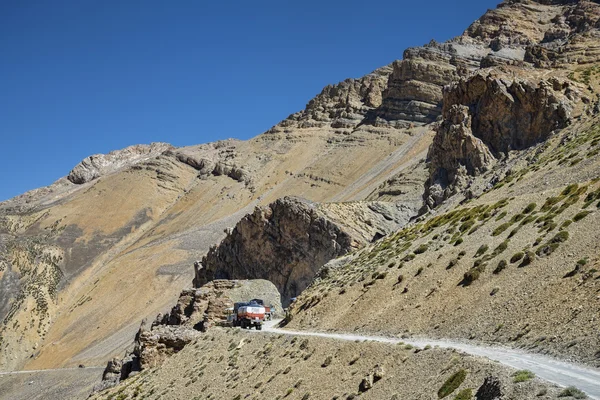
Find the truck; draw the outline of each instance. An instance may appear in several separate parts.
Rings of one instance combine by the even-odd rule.
[[[239,326],[244,329],[254,327],[258,330],[262,330],[262,326],[265,320],[265,307],[255,302],[240,302],[234,304],[232,315],[232,324],[234,327]]]
[[[251,302],[249,303],[256,303],[264,307],[265,309],[265,320],[272,320],[275,313],[275,307],[272,305],[266,305],[262,299],[253,299],[249,301]]]

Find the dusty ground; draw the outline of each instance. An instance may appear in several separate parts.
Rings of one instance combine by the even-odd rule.
[[[62,370],[42,371],[4,375],[0,375],[0,399],[5,400],[18,400],[77,399],[86,399],[92,391],[93,386],[98,383],[102,376],[103,368],[86,368],[78,369]]]
[[[556,397],[558,389],[536,379],[514,384],[513,371],[495,363],[449,350],[431,349],[419,351],[403,345],[393,345],[371,342],[351,342],[311,337],[307,338],[215,328],[171,358],[159,369],[144,372],[112,389],[97,395],[93,399],[128,399],[133,398],[160,399],[351,399],[359,394],[362,380],[380,366],[383,377],[359,397],[367,399],[438,399],[438,391],[452,375],[464,369],[466,377],[463,383],[446,398],[452,398],[464,390],[471,389],[473,396],[487,377],[497,377],[500,381],[505,398],[520,399],[547,399]]]

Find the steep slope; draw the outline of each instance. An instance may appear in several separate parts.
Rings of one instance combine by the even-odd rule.
[[[6,298],[1,350],[3,368],[18,368],[33,355],[27,366],[34,368],[104,362],[109,354],[117,354],[130,343],[142,318],[153,316],[171,306],[182,288],[189,286],[193,276],[193,263],[224,236],[224,232],[258,204],[267,204],[287,194],[298,195],[316,201],[327,201],[371,171],[373,160],[385,161],[395,150],[404,149],[386,168],[375,171],[359,188],[370,191],[400,169],[414,147],[425,149],[431,137],[426,131],[413,132],[389,129],[374,131],[359,130],[343,137],[331,131],[306,129],[292,135],[267,134],[245,142],[232,140],[180,149],[168,149],[159,155],[118,164],[114,169],[108,168],[93,180],[77,185],[63,180],[48,189],[31,193],[3,204],[3,271],[1,280]],[[355,194],[349,193],[343,197],[351,199]],[[40,291],[49,293],[38,299]]]
[[[521,383],[516,383],[512,371],[488,360],[484,360],[453,351],[434,348],[423,350],[408,346],[369,342],[338,341],[330,339],[293,337],[281,335],[243,332],[231,330],[216,329],[193,342],[171,358],[161,368],[146,371],[127,380],[113,389],[93,395],[92,399],[138,398],[151,399],[283,399],[393,399],[469,398],[475,397],[480,400],[491,400],[498,398],[533,399],[553,399],[559,392],[558,388],[534,378]]]
[[[600,279],[598,263],[598,200],[600,171],[598,117],[577,122],[543,142],[526,150],[509,152],[505,159],[485,172],[470,177],[470,200],[466,200],[463,191],[451,197],[438,209],[423,216],[416,222],[375,244],[327,264],[317,278],[292,307],[289,326],[325,330],[332,329],[475,340],[521,347],[562,358],[572,359],[600,367],[600,343],[597,331],[600,308]],[[478,148],[470,148],[469,155],[477,154]],[[446,135],[443,123],[438,134]]]

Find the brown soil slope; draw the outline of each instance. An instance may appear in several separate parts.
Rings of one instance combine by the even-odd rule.
[[[170,358],[158,369],[147,370],[114,388],[95,395],[91,399],[129,399],[133,398],[156,399],[324,399],[423,399],[454,398],[457,394],[469,399],[476,394],[482,399],[493,399],[495,394],[517,399],[545,399],[556,398],[558,389],[536,379],[520,383],[514,383],[513,372],[495,363],[448,350],[430,349],[419,351],[407,346],[367,342],[347,342],[317,338],[304,338],[279,335],[215,329]],[[489,389],[491,381],[497,383],[499,393]],[[453,385],[447,383],[452,376],[460,376]]]

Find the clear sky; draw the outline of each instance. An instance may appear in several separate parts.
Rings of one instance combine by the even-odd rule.
[[[105,0],[0,0],[0,201],[34,188],[51,184],[88,155],[107,152],[134,144],[162,141],[178,146],[197,144],[231,137],[246,139],[263,132],[290,114],[299,110],[327,84],[362,75],[402,57],[404,48],[425,44],[432,39],[443,41],[459,34],[472,22],[500,0],[345,1],[231,0]]]

